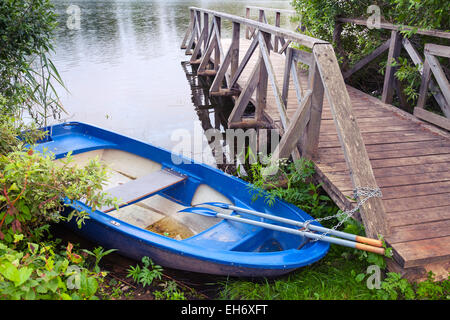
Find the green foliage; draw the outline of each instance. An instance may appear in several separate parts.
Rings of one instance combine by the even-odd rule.
[[[246,180],[253,183],[249,186],[253,201],[262,196],[268,205],[272,205],[276,198],[280,198],[297,206],[315,217],[320,217],[336,214],[337,208],[332,202],[330,198],[321,192],[320,185],[315,185],[312,181],[312,177],[314,173],[314,164],[310,161],[303,158],[293,162],[288,162],[282,159],[276,166],[272,165],[264,165],[259,162],[251,164],[248,173]]]
[[[105,256],[115,251],[117,251],[117,249],[110,249],[106,251],[104,251],[104,248],[100,246],[101,247],[97,247],[92,251],[85,249],[81,250],[91,256],[95,259],[94,264],[94,271],[98,273],[100,272],[99,261]]]
[[[85,203],[94,209],[105,203],[113,203],[112,199],[107,198],[106,194],[100,191],[107,178],[107,169],[97,161],[92,161],[82,168],[71,166],[72,159],[70,155],[58,164],[54,162],[54,156],[48,152],[43,154],[19,146],[17,150],[4,155],[0,155],[0,239],[10,243],[13,239],[13,234],[19,232],[33,237],[34,230],[49,222],[57,222],[61,220],[69,220],[75,216],[80,227],[87,216],[86,212],[73,211],[66,217],[60,213],[66,208],[61,199],[78,200],[85,197]]]
[[[390,38],[392,31],[376,28],[372,29],[350,23],[342,23],[342,32],[339,40],[333,37],[337,17],[368,19],[374,13],[367,11],[370,5],[376,5],[380,8],[381,22],[386,21],[400,26],[404,25],[412,27],[412,30],[401,30],[402,35],[408,38],[418,51],[422,52],[425,43],[429,42],[438,44],[449,45],[448,40],[435,37],[429,37],[416,34],[418,28],[427,29],[450,30],[450,21],[448,13],[450,12],[450,2],[445,0],[427,0],[423,1],[409,0],[378,1],[366,0],[352,0],[348,1],[328,0],[293,0],[292,5],[302,17],[302,24],[306,29],[307,34],[333,43],[337,57],[343,71],[348,70],[377,47]],[[364,91],[376,96],[382,95],[380,91],[383,86],[384,78],[381,71],[385,69],[387,52],[356,73],[348,80],[350,84]],[[395,75],[402,85],[402,90],[410,105],[414,106],[417,100],[420,86],[420,66],[416,66],[404,50],[396,63],[397,69]],[[432,99],[427,99],[427,108],[438,112],[440,109]],[[448,59],[440,59],[445,71],[449,68]],[[398,105],[401,100],[397,99],[393,103]],[[412,110],[404,106],[406,111]]]
[[[160,286],[164,287],[162,291],[157,290],[153,292],[153,294],[155,298],[155,300],[186,300],[186,298],[184,294],[185,293],[180,290],[179,290],[175,281],[170,281],[160,284]]]
[[[25,111],[41,124],[45,124],[49,116],[57,117],[63,109],[58,99],[56,91],[53,85],[56,82],[63,86],[61,78],[54,65],[48,57],[48,52],[52,50],[51,40],[56,24],[56,17],[50,0],[2,0],[0,7],[0,65],[0,91],[7,101],[1,108],[2,113],[14,114]]]
[[[161,266],[154,264],[152,260],[148,257],[143,257],[142,260],[143,267],[142,268],[137,264],[136,267],[130,266],[127,277],[132,277],[135,282],[142,284],[143,287],[151,285],[154,280],[156,279],[160,280],[162,275],[163,270]]]
[[[70,258],[76,254],[71,252],[73,246],[69,243],[66,250],[61,253],[54,252],[55,244],[51,243],[22,243],[23,235],[16,235],[15,243],[8,245],[0,242],[0,299],[5,300],[74,300],[97,299],[95,294],[106,273],[93,273],[84,267],[84,262],[82,258],[76,261]]]

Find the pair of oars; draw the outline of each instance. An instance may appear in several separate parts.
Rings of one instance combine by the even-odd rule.
[[[194,213],[210,217],[214,217],[226,219],[244,223],[282,232],[298,235],[310,238],[370,252],[382,255],[385,255],[385,250],[382,246],[382,241],[375,239],[368,238],[327,228],[286,218],[238,207],[224,203],[218,202],[206,202],[193,207],[178,211]],[[209,208],[201,207],[197,206],[204,205],[214,206],[219,208],[228,209],[257,216],[295,226],[305,228],[305,231],[295,229],[272,224],[253,220],[227,214],[223,214]],[[306,231],[311,230],[335,236],[341,238],[337,238]]]

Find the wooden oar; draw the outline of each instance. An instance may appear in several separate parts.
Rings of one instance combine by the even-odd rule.
[[[284,218],[273,215],[238,207],[224,203],[220,202],[206,202],[197,205],[208,205],[226,209],[234,210],[240,212],[262,217],[268,219],[292,225],[300,227],[305,227],[305,223],[298,221]],[[309,224],[308,229],[336,236],[353,241],[366,244],[377,247],[382,247],[383,245],[382,241],[375,239],[360,236],[331,229],[315,225]]]
[[[261,227],[277,231],[288,233],[319,240],[344,246],[357,249],[384,255],[386,249],[363,244],[356,242],[343,239],[326,236],[322,236],[318,234],[302,231],[294,229],[271,224],[252,220],[230,215],[220,213],[208,208],[202,207],[190,207],[177,212],[188,212],[198,214],[209,217],[214,217],[226,219],[244,223]]]

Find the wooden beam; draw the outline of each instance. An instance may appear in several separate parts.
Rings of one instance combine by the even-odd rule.
[[[190,10],[190,20],[189,25],[187,29],[181,44],[180,48],[182,49],[186,49],[186,43],[188,39],[190,34],[192,33],[194,24],[194,11],[192,10]]]
[[[336,127],[340,143],[342,147],[347,165],[350,170],[350,175],[354,188],[361,187],[368,187],[375,188],[377,185],[364,143],[352,109],[351,101],[332,46],[328,44],[314,45],[313,52],[323,84],[325,93],[327,97]],[[365,227],[366,234],[370,237],[376,238],[379,233],[385,236],[389,235],[389,227],[386,220],[385,208],[381,199],[376,196],[366,201],[360,209],[361,216]]]
[[[239,63],[239,57],[240,35],[240,25],[241,24],[233,22],[232,33],[232,40],[231,45],[232,49],[231,58],[231,72],[230,76],[233,77],[236,73],[238,69]],[[227,84],[230,89],[231,85],[232,84],[228,83]]]
[[[414,108],[414,114],[416,117],[436,125],[440,127],[450,131],[450,119],[447,118],[434,113],[421,108]]]
[[[444,72],[437,58],[434,56],[428,53],[425,48],[425,57],[432,72],[436,80],[446,101],[446,107],[442,111],[447,115],[445,116],[450,117],[450,110],[447,108],[450,103],[450,85]]]
[[[243,114],[258,83],[259,79],[259,69],[264,66],[261,66],[261,61],[256,63],[248,79],[246,84],[242,90],[228,119],[228,123],[229,125],[234,122],[240,122]]]
[[[430,43],[427,43],[425,46],[425,51],[432,55],[443,57],[450,58],[450,46],[439,45]]]
[[[300,106],[296,110],[285,133],[283,135],[272,156],[272,163],[275,164],[277,160],[287,158],[294,150],[297,146],[297,144],[305,129],[309,120],[311,96],[312,91],[308,90]]]
[[[265,32],[282,37],[287,40],[291,40],[301,45],[311,48],[318,43],[329,43],[326,41],[318,39],[302,34],[292,31],[287,30],[257,21],[252,20],[226,13],[205,9],[194,7],[190,7],[190,9],[208,13],[221,18],[234,22],[240,23],[242,25],[248,26],[259,29],[261,31]]]
[[[414,31],[414,33],[424,35],[438,37],[448,39],[450,39],[450,32],[432,29],[419,29],[415,27],[402,25],[395,25],[391,23],[381,22],[380,24],[380,28],[389,30],[398,31]],[[367,26],[367,19],[349,18],[339,18],[336,20],[343,22],[350,23]]]
[[[382,99],[381,99],[383,103],[390,104],[392,103],[394,91],[394,84],[396,67],[392,66],[392,63],[397,59],[400,54],[401,46],[401,35],[396,31],[392,31],[391,36],[388,56],[386,68],[383,88]]]
[[[266,76],[270,80],[278,110],[280,115],[280,118],[282,122],[283,128],[287,128],[289,121],[286,111],[286,107],[284,104],[281,92],[280,92],[275,74],[269,55],[269,51],[267,47],[267,42],[269,41],[269,37],[265,34],[258,32],[258,38],[260,50],[264,63],[267,74]],[[266,93],[267,95],[267,78],[266,79]]]
[[[230,65],[232,56],[233,46],[230,46],[217,72],[217,74],[212,83],[209,90],[211,92],[218,92],[221,87],[222,82],[225,76],[227,70]]]
[[[216,46],[217,39],[215,34],[213,34],[211,38],[207,48],[204,55],[202,56],[200,64],[197,73],[205,71],[208,64],[209,64],[212,52],[215,50]]]
[[[267,94],[268,80],[273,74],[268,75],[274,70],[269,70],[269,66],[267,66],[266,60],[269,60],[270,64],[269,53],[267,49],[267,44],[270,40],[270,35],[258,31],[256,38],[258,39],[260,50],[259,57],[259,61],[261,61],[261,65],[259,73],[259,79],[258,84],[256,90],[256,104],[255,117],[257,121],[261,120],[263,116],[264,109],[266,108],[267,100]]]
[[[421,57],[410,41],[406,38],[403,38],[402,41],[403,46],[409,55],[414,64],[419,67],[419,71],[421,75],[423,75],[424,63]],[[438,103],[442,110],[448,110],[448,112],[444,112],[448,118],[450,115],[450,106],[448,105],[439,88],[432,79],[429,79],[429,87],[437,103]],[[427,92],[428,86],[425,88]],[[420,100],[420,94],[419,97]]]
[[[349,70],[343,73],[344,79],[348,78],[353,74],[358,71],[363,67],[386,51],[389,47],[390,43],[390,40],[388,40],[374,50],[368,55],[359,61]]]
[[[237,70],[233,76],[230,82],[230,87],[233,87],[236,83],[242,72],[243,71],[254,52],[258,44],[258,39],[254,38],[251,43],[249,48],[245,54],[240,64],[239,65]]]
[[[309,86],[312,91],[311,99],[310,116],[309,121],[305,130],[305,135],[304,133],[301,146],[302,150],[302,156],[308,159],[315,159],[317,155],[319,141],[322,112],[324,92],[324,89],[317,65],[318,64],[314,64],[310,69]]]
[[[287,101],[289,89],[290,75],[290,71],[292,64],[293,50],[292,48],[288,48],[286,52],[284,74],[282,92],[282,99],[285,106],[287,106]]]
[[[425,59],[423,66],[421,79],[421,83],[419,91],[419,95],[417,103],[415,109],[418,108],[422,109],[424,108],[428,93],[428,89],[431,78],[431,70],[429,65],[428,60]]]

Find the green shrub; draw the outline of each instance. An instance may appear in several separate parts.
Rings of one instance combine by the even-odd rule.
[[[15,242],[8,245],[0,242],[0,300],[72,300],[99,299],[95,295],[106,274],[92,272],[85,268],[83,257],[71,251],[73,247],[70,242],[63,253],[56,253],[54,244],[46,244],[26,243],[26,248],[21,248],[19,243],[24,235],[15,235]]]

